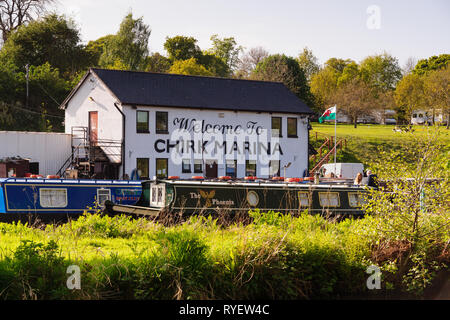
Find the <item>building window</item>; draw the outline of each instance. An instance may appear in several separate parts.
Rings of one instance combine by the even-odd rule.
[[[194,173],[203,173],[203,165],[202,160],[194,160]]]
[[[246,160],[246,172],[245,176],[256,176],[256,160]]]
[[[226,176],[229,176],[233,178],[236,178],[237,174],[237,160],[226,160]]]
[[[282,137],[282,118],[280,117],[272,117],[272,127],[271,125],[272,133],[272,137]]]
[[[41,207],[46,208],[62,208],[66,207],[68,202],[67,197],[67,189],[47,188],[41,188],[39,189],[40,197],[40,203]]]
[[[191,163],[190,159],[183,159],[182,162],[182,173],[191,173]]]
[[[269,169],[269,178],[276,176],[280,177],[280,160],[270,160]]]
[[[136,167],[140,179],[149,179],[149,158],[137,158]]]
[[[161,112],[157,111],[156,114],[156,133],[159,134],[167,134],[168,132],[168,112]]]
[[[137,133],[149,133],[149,112],[147,111],[140,111],[138,110],[136,114],[136,116],[137,124],[136,122]]]
[[[297,137],[297,118],[288,118],[287,121],[287,129],[288,137]]]
[[[156,161],[156,174],[157,178],[167,178],[168,174],[168,159],[166,158],[157,158]]]

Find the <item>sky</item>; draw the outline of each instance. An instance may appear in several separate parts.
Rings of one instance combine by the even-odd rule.
[[[220,38],[234,37],[238,44],[247,49],[254,47],[261,46],[272,54],[280,53],[295,57],[307,46],[322,64],[331,57],[350,59],[359,62],[367,56],[386,52],[398,58],[402,67],[410,56],[417,60],[444,53],[450,53],[450,0],[444,0],[318,0],[189,0],[58,0],[57,12],[73,18],[80,30],[82,39],[85,43],[108,34],[113,34],[118,31],[120,23],[127,13],[132,12],[134,18],[143,17],[144,22],[151,28],[149,43],[149,50],[166,55],[163,45],[166,38],[178,35],[191,36],[198,40],[198,44],[203,51],[211,47],[210,35],[217,34]]]

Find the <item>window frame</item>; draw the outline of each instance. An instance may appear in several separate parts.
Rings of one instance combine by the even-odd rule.
[[[157,178],[161,179],[165,179],[169,176],[168,167],[169,165],[168,158],[156,158],[155,161],[155,174]],[[166,172],[165,176],[159,175],[158,174],[158,162],[161,161],[161,160],[165,162]]]
[[[203,161],[199,159],[194,159],[194,165],[193,169],[194,173],[203,173]],[[200,163],[201,169],[202,170],[197,170],[196,165],[199,165]]]
[[[333,207],[331,208],[336,208],[340,207],[340,196],[339,192],[330,192],[326,191],[328,192],[319,192],[319,203],[322,208],[328,208]],[[328,197],[328,196],[332,194],[336,194],[337,196],[337,205],[333,205],[327,204],[329,205],[324,205],[322,200],[322,196],[325,195]],[[329,200],[328,202],[330,202]]]
[[[139,162],[139,160],[146,160],[146,165],[147,175],[141,174],[140,173],[139,178],[141,181],[143,177],[149,179],[150,177],[150,158],[136,158],[136,170],[138,170],[140,169],[138,164]],[[142,173],[142,170],[141,171]]]
[[[189,159],[182,159],[182,173],[192,173],[192,169],[191,160]],[[184,165],[186,164],[184,163],[188,163],[189,166],[188,169],[185,169]]]
[[[237,176],[237,160],[226,160],[225,163],[225,175],[228,176],[233,177],[231,178],[236,178]],[[228,168],[231,168],[228,163],[229,162],[233,162],[234,168],[234,174],[232,175],[228,174]]]
[[[298,191],[298,198],[299,204],[299,208],[306,208],[310,206],[310,193],[306,191]],[[308,203],[305,205],[302,204],[301,200],[301,198],[302,200],[301,195],[304,195],[302,194],[306,195],[307,201]]]
[[[349,206],[353,208],[361,208],[365,203],[365,201],[359,201],[361,200],[365,200],[362,198],[363,194],[359,192],[348,192],[348,198]],[[356,195],[357,197],[357,202],[359,205],[354,206],[351,201],[350,198],[351,195]]]
[[[271,178],[277,176],[281,176],[281,160],[270,160],[269,163],[269,178]],[[274,162],[278,162],[278,171],[274,174],[273,175],[271,169],[272,167],[272,163]]]
[[[67,188],[39,188],[39,203],[42,208],[66,208],[68,205],[68,195]],[[64,191],[65,195],[65,202],[63,206],[47,205],[43,205],[42,200],[42,195],[43,191],[56,191],[54,190],[60,191]]]
[[[287,137],[290,138],[298,138],[298,119],[293,117],[288,117],[287,120]],[[289,125],[290,120],[295,120],[295,135],[290,134],[289,131],[290,126]]]
[[[271,117],[271,136],[274,137],[278,137],[282,138],[283,137],[282,133],[282,129],[283,127],[282,122],[283,118],[281,117]],[[280,128],[279,129],[278,136],[275,134],[274,129],[273,123],[274,119],[279,119]]]
[[[248,174],[248,166],[250,165],[250,161],[254,162],[255,169],[254,170],[255,172],[254,177],[257,177],[257,160],[252,160],[248,159],[247,161],[246,159],[245,172],[245,176],[252,176]]]
[[[105,188],[97,188],[97,202],[100,207],[104,207],[104,202],[102,203],[101,204],[99,200],[100,198],[99,191],[108,191],[108,198],[107,200],[111,201],[111,189]],[[101,195],[104,196],[106,195]]]
[[[169,133],[168,120],[168,112],[166,111],[156,111],[155,114],[155,130],[156,134],[167,134]],[[162,115],[162,114],[166,116],[165,123],[166,129],[164,130],[158,129],[158,115]]]
[[[150,133],[149,127],[150,127],[149,115],[150,117],[149,111],[141,110],[136,110],[136,133],[139,134],[143,134]],[[139,129],[139,113],[145,113],[147,114],[146,129],[146,130]]]

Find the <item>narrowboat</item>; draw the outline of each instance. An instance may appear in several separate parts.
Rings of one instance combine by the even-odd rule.
[[[121,205],[106,201],[107,211],[118,213],[118,212],[142,215],[158,216],[162,212],[187,214],[215,212],[233,212],[246,211],[256,208],[265,211],[273,210],[278,212],[291,213],[301,212],[308,209],[308,213],[328,215],[363,215],[362,205],[367,195],[367,188],[372,188],[376,186],[369,186],[353,185],[353,181],[345,179],[339,179],[317,182],[295,178],[288,178],[284,180],[255,179],[251,180],[207,180],[201,179],[179,180],[159,179],[143,181],[141,197],[135,205]]]
[[[94,212],[100,209],[104,208],[104,201],[109,200],[116,204],[133,204],[140,199],[141,191],[141,181],[113,180],[90,180],[68,179],[12,178],[0,179],[0,216],[4,217],[25,214],[37,214],[41,216],[53,214],[55,215],[68,216],[75,214],[81,214],[85,211]]]

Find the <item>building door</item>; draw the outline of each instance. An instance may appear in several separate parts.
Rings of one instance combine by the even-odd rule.
[[[98,140],[98,112],[96,111],[92,111],[94,112],[89,112],[89,139],[91,144],[96,145]]]
[[[205,174],[206,178],[217,178],[218,174],[218,166],[216,161],[212,160],[208,161],[206,161],[205,170]]]

